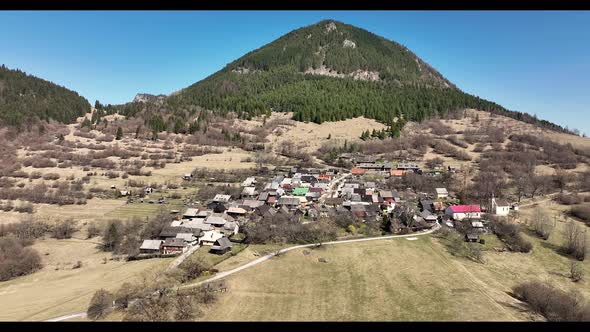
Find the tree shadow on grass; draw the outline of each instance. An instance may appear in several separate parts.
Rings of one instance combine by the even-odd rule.
[[[549,249],[561,256],[565,258],[572,258],[571,255],[566,252],[563,247],[554,244],[546,241],[542,241],[544,242],[541,242],[541,246],[547,249]]]

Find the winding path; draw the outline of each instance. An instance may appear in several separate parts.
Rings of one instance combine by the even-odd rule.
[[[249,268],[270,259],[278,253],[274,252],[261,257],[253,261],[228,271],[221,272],[212,277],[202,281],[177,287],[177,289],[184,289],[198,286],[217,280],[221,279],[245,269]],[[416,237],[430,234],[439,229],[441,225],[437,224],[432,229],[422,232],[403,235],[394,235],[374,237],[345,240],[330,241],[322,243],[322,245],[330,245],[360,242],[391,239],[395,238]],[[84,312],[61,316],[46,321],[49,322],[54,322],[63,321],[74,318],[82,318],[86,317],[86,313]],[[278,255],[296,249],[313,247],[319,245],[316,243],[312,244],[298,245],[279,250]]]

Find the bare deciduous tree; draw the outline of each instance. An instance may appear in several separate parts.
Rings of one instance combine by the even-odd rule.
[[[582,229],[579,225],[574,222],[570,222],[566,225],[564,237],[565,239],[564,251],[582,262],[584,260],[587,252],[587,240],[586,231]]]
[[[89,306],[87,310],[87,315],[89,319],[95,320],[100,318],[107,314],[112,308],[112,305],[114,298],[113,294],[103,289],[99,289],[101,290],[96,291],[91,300]]]
[[[547,214],[545,210],[541,209],[537,209],[534,213],[531,222],[534,232],[545,240],[548,240],[552,233],[556,225],[555,220],[551,221]]]

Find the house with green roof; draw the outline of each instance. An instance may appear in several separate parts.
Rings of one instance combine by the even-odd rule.
[[[292,195],[297,196],[304,196],[308,193],[309,189],[308,187],[296,187],[298,188],[294,188],[292,192]]]

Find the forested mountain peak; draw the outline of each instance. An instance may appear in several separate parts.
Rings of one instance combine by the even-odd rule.
[[[379,80],[394,81],[401,83],[419,83],[442,87],[455,87],[452,83],[447,80],[438,72],[405,47],[393,41],[388,40],[363,29],[334,20],[323,20],[315,24],[298,29],[288,33],[276,40],[243,56],[228,65],[224,70],[236,73],[249,73],[258,71],[275,69],[281,67],[290,67],[298,72],[343,78],[350,77],[357,79],[375,81]]]
[[[389,125],[396,134],[406,121],[421,121],[430,117],[445,116],[451,111],[471,108],[503,115],[554,130],[565,131],[561,126],[539,119],[526,113],[510,111],[497,104],[463,92],[445,78],[437,71],[404,46],[357,27],[333,20],[323,20],[317,23],[294,30],[267,44],[244,55],[210,76],[169,96],[164,107],[168,113],[166,121],[168,128],[178,128],[200,109],[207,109],[222,114],[233,112],[240,118],[247,119],[274,111],[283,112],[293,112],[294,120],[320,122],[342,120],[362,116],[373,119]],[[162,128],[162,121],[158,121],[158,128]],[[138,114],[134,111],[128,114]]]

